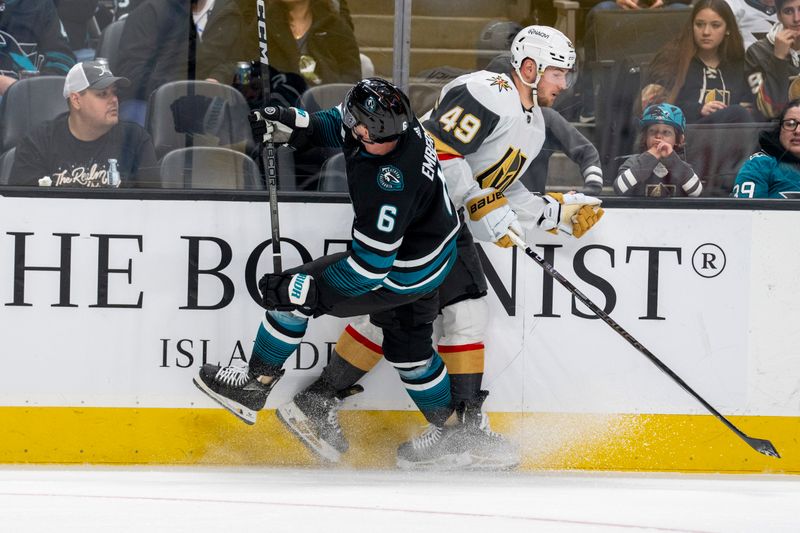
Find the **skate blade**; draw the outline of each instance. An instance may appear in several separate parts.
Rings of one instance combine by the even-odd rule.
[[[194,384],[204,393],[238,418],[249,425],[255,424],[257,416],[257,412],[250,409],[236,402],[218,394],[212,390],[200,379],[196,375],[193,379]]]
[[[293,401],[289,403],[281,406],[276,411],[277,417],[290,431],[296,435],[305,446],[322,460],[333,463],[338,463],[341,458],[341,453],[323,440],[319,438],[313,429],[308,419],[296,405]]]
[[[467,467],[468,470],[479,471],[508,471],[516,469],[520,463],[520,458],[518,457],[510,456],[502,458],[472,454],[470,456],[470,463]]]
[[[407,471],[438,471],[461,470],[466,469],[471,465],[472,461],[468,453],[462,453],[443,456],[433,460],[416,462],[398,458],[396,464],[399,469]]]

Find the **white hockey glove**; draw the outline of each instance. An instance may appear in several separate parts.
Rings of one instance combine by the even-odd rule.
[[[541,198],[546,202],[541,216],[538,222],[540,228],[555,234],[560,231],[579,238],[597,223],[604,213],[603,209],[599,207],[601,203],[600,199],[580,193],[548,193]]]
[[[308,127],[310,120],[308,113],[302,109],[277,107],[270,106],[262,109],[252,111],[248,116],[254,139],[258,142],[273,142],[281,144],[288,142],[294,129]]]
[[[469,228],[474,237],[479,240],[494,243],[502,247],[509,247],[514,245],[507,235],[509,228],[518,234],[522,234],[522,230],[518,222],[516,213],[512,210],[502,192],[491,188],[479,190],[467,196],[464,201],[465,207],[468,215],[467,222]]]

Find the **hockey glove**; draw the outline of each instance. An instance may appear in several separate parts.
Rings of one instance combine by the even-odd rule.
[[[513,242],[506,236],[510,228],[521,236],[522,230],[517,220],[517,215],[511,208],[502,192],[492,188],[479,190],[467,196],[464,202],[468,216],[467,221],[468,227],[475,238],[482,241],[492,242],[502,247],[508,247],[513,246]]]
[[[287,274],[267,274],[262,277],[258,285],[263,298],[263,305],[267,310],[287,311],[299,317],[306,318],[313,316],[317,302],[317,295],[316,284],[312,276],[304,273],[298,273],[293,275]]]
[[[273,142],[281,144],[288,142],[294,128],[307,128],[310,121],[308,113],[301,109],[270,106],[262,109],[251,111],[248,118],[255,142]]]
[[[556,235],[560,231],[579,238],[598,222],[605,212],[599,207],[601,203],[600,199],[579,193],[548,193],[541,198],[546,202],[538,223],[539,227]]]

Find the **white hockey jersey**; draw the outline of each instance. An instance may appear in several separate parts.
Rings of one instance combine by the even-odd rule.
[[[435,140],[436,147],[447,182],[449,192],[455,206],[459,209],[469,191],[491,187],[504,192],[526,230],[532,229],[539,217],[544,204],[542,200],[528,191],[519,179],[540,151],[545,140],[545,122],[539,106],[526,111],[522,106],[519,93],[509,75],[485,71],[479,71],[458,77],[443,87],[438,102],[430,113],[423,116],[423,125]]]
[[[772,27],[778,20],[775,5],[767,6],[762,2],[758,0],[725,0],[730,7],[735,17],[744,41],[745,49],[769,32]]]

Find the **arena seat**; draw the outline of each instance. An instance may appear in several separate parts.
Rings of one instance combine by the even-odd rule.
[[[437,101],[443,85],[439,84],[419,82],[410,82],[408,92],[413,112],[419,117],[431,110]]]
[[[774,128],[774,123],[747,123],[743,124],[687,124],[685,154],[686,160],[701,179],[704,185],[703,196],[729,196],[741,165],[755,152],[759,150],[758,139],[759,134],[762,130]]]
[[[202,81],[175,81],[163,85],[151,94],[147,109],[146,128],[152,136],[157,156],[160,158],[170,151],[180,148],[196,146],[206,146],[230,148],[247,154],[252,148],[253,142],[247,116],[249,112],[248,104],[240,92],[228,85]]]
[[[12,148],[1,155],[0,156],[0,185],[8,185],[14,161],[15,153],[16,148]]]
[[[339,153],[326,160],[323,164],[319,173],[318,188],[319,192],[348,192],[346,169],[344,154]]]
[[[325,109],[341,104],[349,91],[353,86],[353,84],[343,83],[331,83],[310,87],[304,91],[299,100],[299,106],[309,112],[313,112]]]
[[[54,118],[69,110],[63,94],[65,76],[40,76],[17,81],[10,86],[3,97],[0,107],[0,114],[3,124],[0,140],[0,150],[5,151],[17,145],[18,141],[41,123]]]
[[[243,153],[231,149],[214,147],[192,147],[177,149],[169,152],[163,158],[160,166],[161,188],[171,188],[257,190],[265,189],[260,177],[260,171],[255,161]]]
[[[104,58],[108,60],[113,72],[116,67],[117,56],[119,49],[122,32],[124,27],[125,19],[121,19],[109,24],[101,33],[96,54],[96,58]]]

